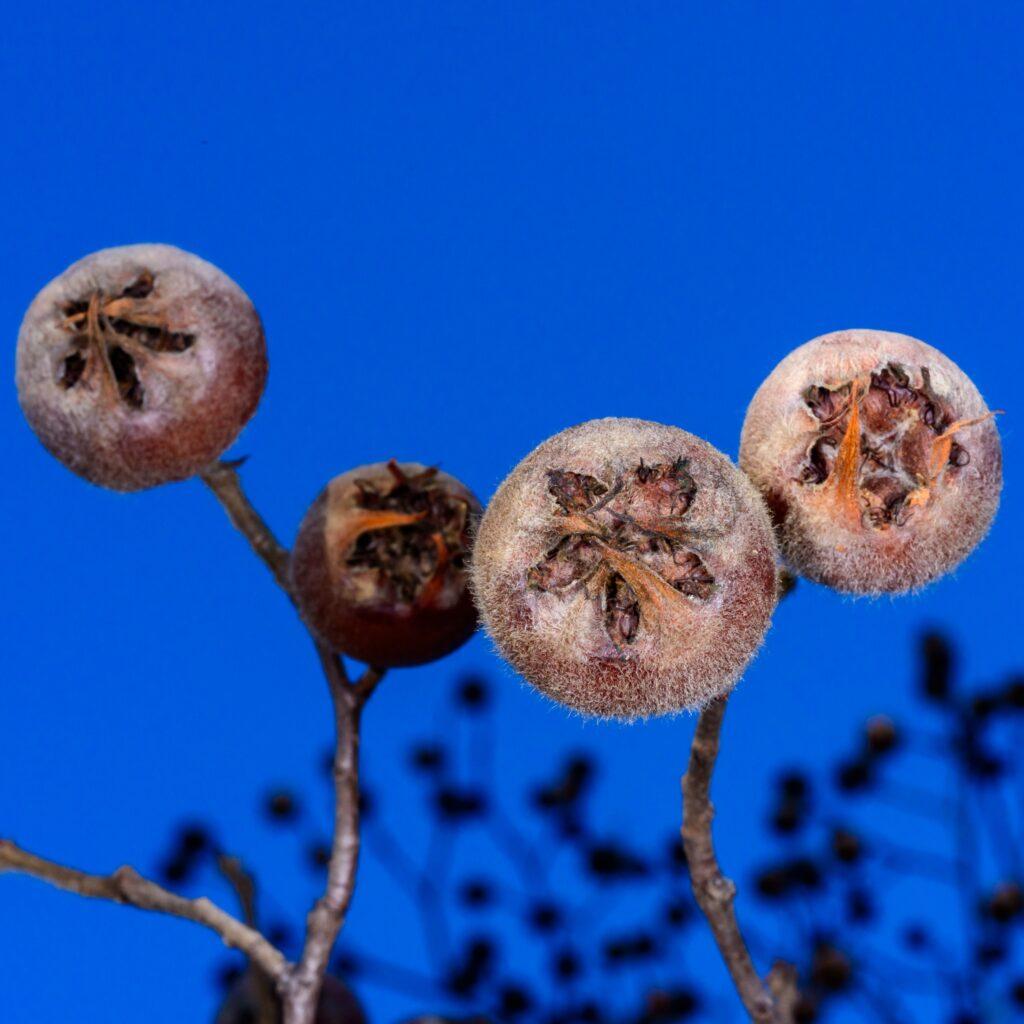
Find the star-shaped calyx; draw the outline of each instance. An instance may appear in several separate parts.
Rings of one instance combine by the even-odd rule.
[[[687,459],[649,465],[643,462],[608,482],[587,474],[560,469],[548,470],[548,489],[553,499],[553,522],[562,536],[526,574],[530,588],[564,598],[578,597],[581,591],[598,606],[605,632],[618,649],[634,643],[643,629],[654,631],[666,607],[688,602],[706,602],[714,592],[715,580],[692,545],[692,531],[688,529],[685,518],[697,494],[697,485],[688,470]]]
[[[196,339],[191,333],[170,331],[151,298],[154,287],[154,276],[146,270],[116,295],[108,295],[98,290],[84,298],[64,305],[62,327],[72,334],[70,350],[63,360],[58,383],[68,391],[98,373],[100,385],[130,409],[141,410],[145,401],[145,389],[139,376],[137,364],[149,353],[181,353],[192,347]]]
[[[918,508],[926,505],[947,469],[954,472],[971,462],[969,448],[955,438],[959,431],[991,417],[994,413],[972,419],[958,419],[952,409],[934,391],[928,366],[920,366],[920,383],[915,386],[906,367],[892,361],[878,371],[836,387],[812,386],[803,395],[805,404],[820,425],[800,473],[799,482],[817,490],[822,500],[836,503],[853,528],[887,529],[906,526]]]

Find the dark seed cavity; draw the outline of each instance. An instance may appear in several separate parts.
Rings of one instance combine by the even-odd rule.
[[[642,599],[624,577],[609,564],[606,550],[613,549],[647,571],[657,574],[677,592],[702,603],[714,594],[715,581],[698,553],[689,547],[685,516],[697,496],[697,487],[684,458],[658,463],[643,463],[609,483],[588,475],[561,469],[548,470],[549,492],[554,499],[554,526],[561,518],[574,517],[574,530],[563,534],[539,562],[527,571],[526,583],[531,589],[563,599],[577,598],[580,593],[596,605],[609,640],[619,650],[634,644],[646,625]]]
[[[640,603],[634,591],[620,575],[612,574],[606,586],[604,597],[605,607],[604,622],[609,638],[618,645],[630,644],[634,642],[640,625],[641,615]]]
[[[86,367],[86,359],[78,352],[73,352],[64,359],[60,383],[66,390],[75,386],[81,378]]]
[[[871,374],[869,386],[858,394],[860,459],[857,480],[863,523],[877,529],[905,526],[912,519],[916,504],[907,501],[916,490],[923,494],[934,485],[932,455],[938,438],[956,419],[955,411],[934,393],[928,367],[920,367],[920,385],[915,385],[907,368],[893,361]],[[852,412],[853,381],[832,389],[818,384],[807,389],[801,397],[820,425],[817,435],[810,444],[797,478],[803,485],[820,486],[830,479]],[[952,443],[947,465],[955,469],[969,464],[970,454],[960,443]]]
[[[125,403],[134,409],[141,409],[144,401],[144,389],[138,376],[134,358],[124,349],[119,346],[111,346],[108,350],[108,355],[120,396]]]
[[[389,480],[363,479],[355,481],[359,494],[359,507],[365,510],[384,511],[423,516],[422,520],[410,525],[370,530],[360,535],[344,557],[347,569],[375,575],[377,584],[374,591],[382,602],[392,605],[414,605],[437,591],[439,587],[431,586],[436,577],[463,569],[468,551],[471,508],[463,497],[448,492],[443,482],[437,479],[436,469],[429,469],[417,475],[406,475],[395,462],[388,464],[392,474]]]
[[[73,342],[80,349],[65,358],[59,382],[64,388],[71,388],[81,379],[87,364],[89,350],[99,353],[106,347],[107,359],[103,361],[103,373],[112,373],[119,397],[129,408],[137,410],[143,407],[145,390],[138,373],[137,358],[144,350],[156,353],[183,353],[195,344],[195,336],[191,333],[170,331],[145,302],[152,295],[155,285],[154,275],[148,270],[143,272],[117,295],[112,296],[99,293],[88,298],[65,303],[61,308],[65,321],[65,327],[73,332]],[[93,302],[97,303],[94,328],[89,315]],[[125,308],[125,299],[130,300],[130,308]],[[118,316],[107,315],[117,309]]]

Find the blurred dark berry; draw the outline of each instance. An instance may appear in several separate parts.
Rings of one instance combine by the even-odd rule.
[[[1002,702],[1002,695],[997,693],[978,693],[971,698],[970,711],[974,718],[981,720],[988,719],[998,711]]]
[[[782,804],[777,808],[771,817],[769,823],[771,830],[780,835],[787,835],[798,831],[804,822],[804,818],[801,807],[795,800],[784,800]]]
[[[270,820],[280,823],[292,822],[298,818],[298,802],[292,793],[286,790],[277,790],[267,794],[264,800],[264,812]]]
[[[993,920],[999,923],[1007,923],[1020,916],[1024,908],[1024,893],[1019,885],[1014,882],[1006,882],[998,885],[983,906],[983,912]]]
[[[692,911],[689,904],[680,899],[671,901],[666,904],[663,910],[663,919],[668,926],[675,928],[681,927],[690,921],[692,917]]]
[[[700,1008],[700,1000],[698,994],[691,990],[684,989],[660,990],[649,992],[646,997],[644,1010],[639,1019],[638,1024],[671,1024],[688,1019]]]
[[[331,852],[330,844],[326,842],[321,841],[311,844],[307,849],[307,863],[313,868],[319,871],[327,868],[330,860]]]
[[[822,883],[822,875],[819,867],[812,859],[805,857],[799,857],[791,861],[787,867],[790,877],[796,885],[811,890],[819,888]]]
[[[482,791],[467,789],[457,789],[453,787],[444,787],[436,793],[434,801],[435,810],[441,818],[453,822],[457,822],[481,816],[485,813],[487,806],[486,796]]]
[[[1013,982],[1011,989],[1011,996],[1017,1007],[1024,1008],[1024,977]]]
[[[975,963],[982,968],[990,968],[1003,962],[1006,958],[1008,952],[1007,947],[1004,943],[998,941],[990,940],[978,944],[974,952]]]
[[[755,885],[758,892],[764,899],[777,899],[786,895],[790,891],[792,879],[788,871],[781,867],[772,867],[763,870],[756,876]]]
[[[502,987],[499,992],[499,1015],[507,1017],[514,1017],[530,1011],[534,1005],[534,1000],[528,989],[522,986],[510,984]]]
[[[194,862],[191,857],[183,856],[179,854],[164,862],[160,869],[160,873],[164,881],[171,885],[179,885],[187,881],[192,875]]]
[[[1014,710],[1024,710],[1024,677],[1014,677],[1008,683],[1003,694],[1003,701],[1006,706]]]
[[[226,990],[232,987],[238,980],[244,972],[245,968],[241,963],[235,962],[228,962],[219,966],[216,971],[215,980],[216,986],[222,990]]]
[[[852,889],[847,893],[845,903],[847,920],[853,925],[863,925],[872,921],[875,916],[874,903],[869,892],[862,889]]]
[[[481,711],[488,705],[490,698],[489,688],[482,678],[475,676],[468,676],[459,683],[456,690],[456,701],[462,708],[472,711]]]
[[[907,949],[917,952],[928,948],[930,944],[929,936],[927,931],[922,925],[916,924],[906,926],[903,932],[902,940]]]
[[[867,723],[865,729],[865,741],[868,752],[873,755],[879,755],[891,752],[898,746],[899,736],[895,725],[891,719],[884,715],[875,715]]]
[[[783,799],[801,801],[809,795],[810,783],[805,773],[797,770],[788,770],[780,775],[777,780],[777,786],[780,795]]]
[[[358,796],[359,811],[360,817],[364,820],[372,819],[376,812],[377,805],[375,794],[363,785],[360,789]]]
[[[579,957],[573,950],[564,950],[556,954],[552,962],[552,972],[559,980],[568,981],[574,979],[580,974],[582,967]]]
[[[801,993],[798,997],[793,1014],[794,1020],[794,1024],[813,1024],[818,1018],[818,1009],[816,1000],[811,996],[805,993]]]
[[[595,877],[607,881],[620,879],[641,877],[647,874],[648,868],[645,862],[639,857],[623,847],[611,842],[593,845],[588,852],[587,870]]]
[[[952,648],[946,639],[938,633],[930,632],[922,637],[920,645],[922,664],[921,686],[922,692],[926,699],[936,702],[944,702],[951,693],[954,658]]]
[[[210,833],[204,825],[196,823],[181,826],[177,841],[179,849],[186,854],[196,855],[209,849],[212,845]]]
[[[607,964],[617,964],[627,961],[640,961],[649,959],[656,951],[656,945],[652,936],[645,932],[608,939],[604,944],[604,957]]]
[[[472,908],[480,908],[492,904],[494,895],[493,888],[487,881],[480,879],[471,879],[464,882],[459,888],[459,899],[464,906]]]
[[[684,845],[680,834],[677,832],[673,836],[669,844],[669,866],[674,873],[683,873],[687,872],[688,866]]]
[[[548,933],[558,928],[563,922],[562,910],[556,904],[546,901],[540,901],[531,907],[528,916],[528,920],[531,927],[539,933]]]
[[[835,783],[840,790],[846,792],[854,792],[863,790],[869,787],[873,780],[871,768],[868,762],[863,759],[856,759],[841,763],[836,770]]]
[[[840,827],[833,831],[831,843],[833,853],[837,860],[844,863],[853,863],[860,859],[862,852],[862,846],[859,837],[850,830]]]
[[[446,763],[446,751],[441,745],[434,743],[423,743],[417,745],[411,750],[410,763],[415,770],[426,774],[433,774],[444,770]]]
[[[814,985],[827,992],[840,992],[849,985],[852,975],[852,966],[847,956],[831,944],[821,943],[815,948],[811,969],[811,979]]]

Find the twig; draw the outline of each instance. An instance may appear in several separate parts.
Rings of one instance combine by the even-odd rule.
[[[139,875],[133,868],[125,866],[106,876],[88,874],[40,857],[25,850],[10,840],[0,840],[0,872],[10,871],[27,874],[70,892],[86,897],[103,899],[196,922],[214,931],[227,946],[240,950],[280,987],[289,973],[289,965],[284,956],[260,933],[229,914],[206,898],[190,899],[184,898]]]
[[[295,968],[285,998],[285,1019],[288,1024],[302,1024],[312,1021],[318,995],[334,944],[343,925],[353,895],[360,846],[359,807],[359,770],[360,720],[363,707],[384,675],[384,671],[368,667],[356,684],[346,685],[337,676],[328,675],[328,683],[334,709],[337,741],[333,769],[335,792],[335,828],[325,890],[308,915],[306,939],[301,959]]]
[[[242,862],[238,857],[224,853],[219,853],[217,857],[217,864],[218,868],[237,896],[242,913],[242,918],[247,925],[253,928],[258,928],[256,906],[256,890],[255,881]]]
[[[215,495],[237,530],[244,535],[257,555],[272,572],[278,584],[290,597],[289,552],[279,542],[268,525],[253,507],[243,490],[237,468],[238,463],[214,462],[198,475]]]
[[[734,910],[735,884],[722,874],[713,845],[712,830],[714,808],[710,800],[710,786],[719,748],[721,727],[728,697],[720,697],[706,706],[699,717],[691,747],[688,769],[682,780],[684,802],[682,836],[695,898],[706,918],[740,997],[751,1019],[759,1024],[788,1024],[791,1017],[783,1016],[783,1005],[787,1008],[795,1002],[795,992],[792,996],[788,989],[795,988],[791,975],[778,966],[773,971],[772,981],[777,993],[776,999],[757,972],[738,924]]]
[[[254,890],[251,879],[237,860],[222,855],[218,866],[238,893],[247,922],[239,921],[207,899],[185,899],[140,876],[134,869],[124,866],[109,876],[89,875],[37,857],[9,841],[0,841],[0,871],[18,871],[33,875],[68,891],[157,911],[200,923],[214,930],[226,944],[242,951],[273,983],[282,997],[286,1024],[312,1024],[323,979],[332,950],[352,898],[360,843],[358,765],[360,713],[382,678],[385,671],[369,666],[356,683],[350,683],[342,659],[311,633],[333,702],[337,739],[334,767],[335,789],[335,829],[326,890],[308,915],[305,948],[298,964],[292,965],[255,927]],[[213,462],[198,475],[219,500],[231,521],[294,604],[289,568],[290,555],[251,503],[242,488],[237,462]]]

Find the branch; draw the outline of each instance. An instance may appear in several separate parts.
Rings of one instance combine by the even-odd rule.
[[[788,995],[777,1002],[757,972],[739,927],[734,910],[735,884],[722,874],[713,845],[712,830],[714,808],[710,800],[710,786],[719,748],[720,732],[728,697],[721,697],[708,704],[700,714],[691,747],[688,770],[681,781],[684,801],[682,836],[695,898],[705,916],[740,997],[751,1019],[759,1024],[787,1024],[793,1018],[786,1012],[793,1001]],[[772,981],[777,984],[782,973],[778,971]]]
[[[224,462],[213,462],[200,472],[199,476],[215,495],[225,510],[233,526],[247,538],[253,550],[270,570],[281,588],[291,597],[289,573],[289,552],[277,539],[270,528],[249,501],[243,490],[237,468],[240,463]]]
[[[336,733],[336,745],[333,769],[335,793],[335,826],[325,890],[308,915],[306,940],[301,959],[294,969],[285,1002],[287,1023],[295,1024],[312,1020],[322,981],[337,937],[344,923],[354,890],[360,845],[359,800],[359,764],[360,724],[362,709],[383,677],[385,671],[370,667],[354,685],[347,685],[328,674],[328,684],[334,710]]]
[[[248,541],[252,550],[270,570],[279,586],[295,605],[295,601],[291,587],[289,551],[278,540],[269,526],[256,510],[243,489],[238,469],[239,462],[220,461],[212,463],[200,472],[199,476],[212,492],[225,510],[231,523]],[[330,686],[348,684],[344,663],[332,650],[311,633],[322,668]]]
[[[86,897],[101,899],[166,914],[201,924],[215,932],[227,946],[240,950],[278,985],[282,985],[288,976],[289,966],[284,956],[258,932],[226,912],[206,898],[186,899],[141,876],[132,867],[124,866],[107,876],[88,874],[45,859],[28,852],[10,840],[0,840],[0,873],[7,871],[30,875],[64,890]]]

